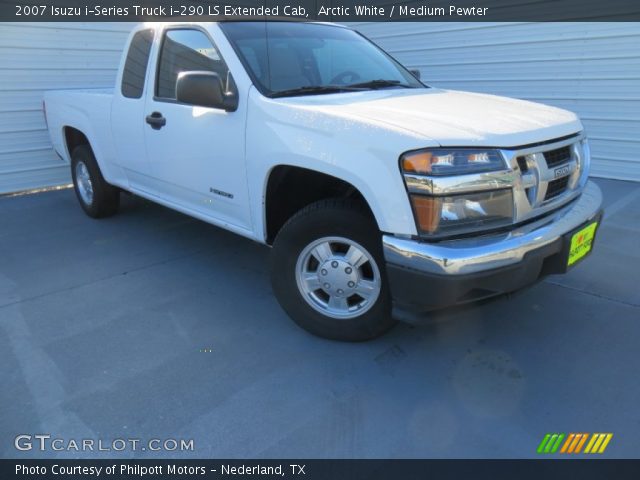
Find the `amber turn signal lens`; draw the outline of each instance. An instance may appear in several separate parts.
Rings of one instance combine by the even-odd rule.
[[[442,209],[442,203],[440,199],[436,197],[428,197],[417,195],[411,195],[411,200],[420,230],[425,233],[432,233],[437,230],[440,222]]]
[[[402,160],[402,165],[404,172],[420,174],[428,174],[431,172],[432,154],[431,152],[419,152],[405,155]]]

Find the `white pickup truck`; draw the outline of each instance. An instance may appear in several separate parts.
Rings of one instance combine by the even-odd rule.
[[[432,309],[483,299],[527,286],[549,274],[563,273],[590,253],[601,214],[601,192],[588,178],[590,153],[580,120],[568,111],[520,100],[432,88],[359,33],[343,26],[318,23],[272,22],[141,24],[132,31],[120,68],[115,89],[50,91],[45,94],[45,112],[55,151],[70,164],[76,194],[84,211],[93,218],[110,216],[118,211],[120,191],[127,191],[272,247],[270,267],[274,294],[291,318],[306,330],[327,338],[356,341],[380,336],[399,319],[416,320]]]

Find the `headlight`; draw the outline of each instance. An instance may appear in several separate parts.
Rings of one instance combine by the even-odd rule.
[[[591,159],[590,147],[588,141],[585,136],[580,142],[581,153],[578,157],[578,161],[579,163],[578,167],[580,171],[579,187],[582,187],[586,184],[589,174]]]
[[[408,152],[401,156],[400,162],[409,194],[418,231],[420,235],[436,238],[472,233],[503,227],[512,224],[514,216],[514,205],[509,168],[501,153],[497,150],[477,148],[436,148]]]
[[[416,222],[421,234],[445,236],[474,232],[507,226],[513,222],[513,199],[511,189],[447,196],[429,196],[413,194],[410,196]]]
[[[502,155],[496,150],[465,148],[450,149],[446,148],[436,148],[405,153],[401,158],[401,167],[405,173],[435,176],[454,175],[486,172],[500,170],[507,167]]]

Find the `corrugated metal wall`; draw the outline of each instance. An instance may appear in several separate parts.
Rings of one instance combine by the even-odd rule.
[[[592,175],[597,176],[640,181],[640,24],[636,23],[468,23],[353,23],[349,24],[383,47],[406,66],[420,69],[424,82],[438,87],[483,92],[532,100],[569,109],[581,115],[591,141],[593,160]]]
[[[592,141],[594,175],[640,181],[640,25],[636,23],[382,23],[351,24],[389,51],[407,66],[420,69],[424,80],[435,86],[500,94],[538,101],[570,109],[581,115]],[[63,88],[112,87],[125,38],[132,25],[125,23],[5,23],[0,25],[0,187],[1,193],[61,184],[69,182],[68,169],[56,156],[51,149],[41,109],[42,92],[48,89]]]
[[[0,114],[0,193],[4,193],[69,183],[69,168],[55,154],[51,147],[42,112],[42,92],[49,89],[100,87],[112,87],[124,44],[132,24],[119,23],[0,23]]]

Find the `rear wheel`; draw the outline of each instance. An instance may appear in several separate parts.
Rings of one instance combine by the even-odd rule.
[[[80,145],[73,150],[71,161],[72,178],[76,195],[85,213],[93,218],[100,218],[113,215],[118,211],[120,198],[118,189],[106,182],[101,173],[92,151],[88,145]]]
[[[360,203],[347,200],[324,200],[306,207],[289,220],[279,233],[274,243],[271,260],[271,276],[274,293],[284,309],[297,324],[311,333],[326,338],[348,341],[361,341],[374,338],[384,333],[396,323],[391,317],[391,301],[385,273],[379,230],[368,212]]]

